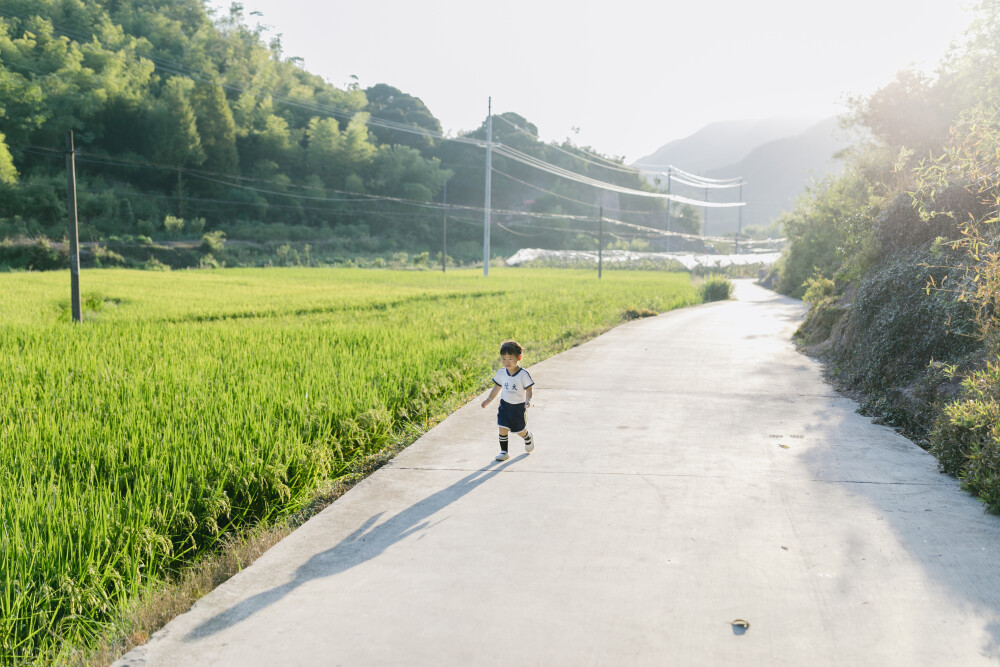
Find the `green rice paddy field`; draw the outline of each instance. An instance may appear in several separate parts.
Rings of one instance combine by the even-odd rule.
[[[144,586],[184,567],[229,532],[279,519],[307,504],[318,485],[345,473],[356,459],[406,439],[486,386],[498,359],[499,342],[513,337],[527,347],[526,366],[620,324],[627,309],[671,310],[700,300],[687,274],[611,271],[599,282],[592,271],[512,269],[454,271],[450,273],[315,269],[234,269],[161,273],[121,270],[83,272],[84,323],[69,322],[69,273],[0,273],[0,664],[27,661],[62,644],[87,645]]]

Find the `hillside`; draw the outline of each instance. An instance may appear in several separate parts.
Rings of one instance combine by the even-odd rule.
[[[459,261],[478,261],[482,254],[483,168],[485,126],[458,136],[445,136],[436,117],[420,98],[386,83],[339,88],[309,72],[246,23],[239,2],[224,16],[208,11],[204,0],[136,0],[125,3],[100,0],[14,2],[0,11],[0,88],[6,91],[0,109],[0,268],[55,268],[68,266],[68,259],[47,244],[66,235],[65,158],[67,131],[74,132],[80,239],[103,248],[93,265],[145,266],[149,259],[178,268],[200,264],[336,264],[365,259],[446,254]],[[598,210],[591,185],[543,172],[524,162],[524,155],[633,190],[647,186],[640,175],[623,169],[616,159],[585,153],[567,141],[560,145],[542,143],[535,125],[515,112],[494,115],[491,139],[523,157],[493,156],[492,207],[506,213],[491,233],[491,250],[498,256],[510,256],[530,236],[533,247],[595,247]],[[662,201],[636,195],[619,203],[621,219],[641,226],[662,219]],[[164,251],[169,243],[197,243],[207,234],[212,248],[182,256]],[[446,249],[443,219],[438,203],[446,200],[449,207]],[[37,239],[41,243],[26,254],[24,241]]]
[[[932,76],[911,69],[903,70],[870,96],[853,98],[848,119],[864,132],[865,141],[845,154],[845,169],[805,194],[783,219],[787,243],[773,278],[777,290],[810,303],[811,309],[797,336],[804,348],[824,359],[838,385],[860,399],[864,413],[905,433],[936,456],[941,471],[954,475],[993,512],[1000,512],[1000,241],[996,229],[997,202],[1000,197],[1000,118],[995,107],[1000,85],[996,64],[1000,55],[1000,3],[982,3],[961,44],[955,44]]]

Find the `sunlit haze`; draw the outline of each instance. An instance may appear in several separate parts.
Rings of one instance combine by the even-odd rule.
[[[633,161],[714,121],[789,115],[820,118],[842,112],[844,95],[869,93],[888,82],[898,70],[912,65],[931,74],[953,40],[959,40],[974,17],[967,0],[845,0],[821,3],[798,0],[704,0],[699,2],[560,0],[520,0],[499,4],[450,0],[324,3],[295,0],[244,0],[246,22],[265,26],[267,38],[280,34],[286,57],[302,57],[305,68],[342,87],[355,75],[362,87],[384,82],[422,99],[449,133],[477,128],[487,113],[487,98],[492,97],[494,114],[514,110],[536,125],[544,141],[564,139]],[[230,3],[213,0],[212,5],[225,11]]]

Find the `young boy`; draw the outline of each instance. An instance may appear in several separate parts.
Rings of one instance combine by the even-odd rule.
[[[524,350],[516,341],[509,340],[502,343],[500,350],[502,368],[497,371],[493,378],[494,385],[488,397],[482,402],[481,407],[485,408],[497,395],[501,394],[498,412],[499,439],[501,450],[494,458],[498,461],[508,460],[508,435],[512,430],[524,439],[526,452],[531,452],[534,447],[532,435],[526,428],[525,410],[530,407],[534,382],[527,370],[518,366]]]

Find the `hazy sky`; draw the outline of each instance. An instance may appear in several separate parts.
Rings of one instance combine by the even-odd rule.
[[[536,125],[544,141],[564,139],[633,161],[714,121],[787,115],[824,117],[843,111],[843,95],[872,92],[909,64],[931,73],[953,40],[959,40],[973,18],[969,0],[650,0],[509,0],[503,3],[456,0],[321,1],[317,0],[243,0],[247,22],[269,26],[269,34],[281,34],[285,55],[303,57],[307,69],[342,87],[356,74],[362,87],[385,82],[422,99],[448,132],[476,129],[485,117],[488,97],[492,96],[494,114],[514,110]],[[215,7],[229,8],[228,0],[210,0]]]

